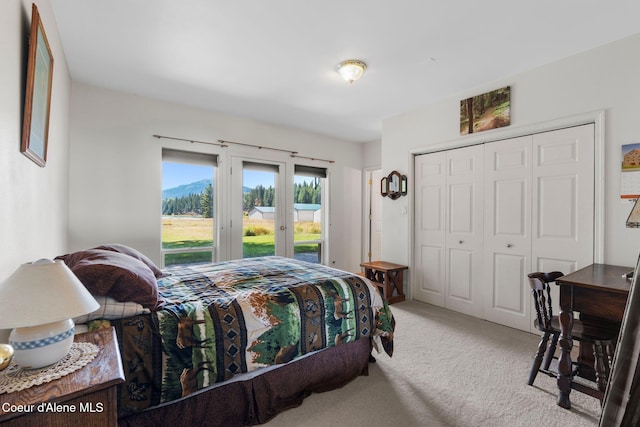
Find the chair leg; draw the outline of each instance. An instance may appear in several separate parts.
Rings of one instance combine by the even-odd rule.
[[[559,334],[554,334],[549,345],[549,347],[545,355],[544,361],[543,366],[542,364],[544,370],[548,370],[551,364],[551,362],[556,351],[557,345],[559,338]]]
[[[597,341],[594,344],[594,355],[596,379],[597,386],[600,391],[605,392],[608,380],[609,372],[609,366],[608,359],[603,350],[603,346],[601,342]]]
[[[548,341],[550,334],[549,332],[545,332],[539,344],[529,376],[527,385],[533,385],[534,382],[541,365],[547,347]]]

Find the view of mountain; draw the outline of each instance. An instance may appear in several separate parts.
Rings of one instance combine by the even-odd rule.
[[[162,193],[162,200],[165,200],[169,198],[178,198],[187,196],[191,194],[201,194],[204,190],[211,182],[208,178],[188,184],[186,184],[171,188],[163,190]],[[247,187],[243,187],[243,193],[249,193],[252,189]]]
[[[207,186],[212,183],[208,178],[188,184],[186,184],[164,190],[162,192],[162,199],[164,200],[170,198],[177,198],[187,196],[190,194],[201,194]]]

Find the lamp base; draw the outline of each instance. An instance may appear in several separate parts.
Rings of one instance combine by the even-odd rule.
[[[9,344],[14,347],[14,355],[13,359],[15,363],[25,369],[34,369],[43,367],[54,363],[62,359],[70,351],[74,337],[74,322],[70,319],[65,320],[32,327],[17,328],[12,331],[9,337]]]

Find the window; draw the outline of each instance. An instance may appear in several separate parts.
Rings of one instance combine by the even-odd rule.
[[[324,239],[324,220],[323,195],[326,179],[326,169],[300,165],[295,165],[293,205],[294,239],[294,258],[320,264],[322,261],[322,246]]]
[[[215,184],[214,180],[218,158],[214,155],[163,149],[162,154],[162,241],[163,266],[211,262],[215,259],[216,241],[215,237],[216,223]]]

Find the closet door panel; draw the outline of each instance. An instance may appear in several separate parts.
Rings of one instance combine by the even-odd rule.
[[[561,262],[574,264],[578,269],[593,263],[594,193],[594,126],[589,124],[581,126],[533,135],[534,164],[533,177],[534,209],[532,213],[532,249],[535,257],[555,258]],[[562,271],[566,274],[573,271]]]
[[[482,318],[482,293],[483,221],[483,205],[484,145],[478,145],[453,150],[446,152],[447,168],[446,180],[447,196],[446,223],[446,297],[445,306],[453,310]]]
[[[492,297],[491,305],[493,310],[508,317],[513,316],[520,318],[526,315],[525,305],[530,293],[521,292],[524,282],[523,278],[528,272],[528,267],[529,259],[525,256],[517,255],[519,254],[493,252],[493,270],[500,273],[495,276],[491,299]]]
[[[448,228],[450,233],[455,233],[466,234],[474,232],[474,226],[473,222],[474,218],[473,210],[474,206],[474,202],[473,198],[474,192],[474,183],[465,183],[461,184],[449,185],[449,203],[448,210],[449,226]]]
[[[412,276],[415,276],[414,296],[417,300],[444,307],[445,295],[445,209],[446,155],[442,153],[415,156],[415,223],[416,227],[414,253],[415,258]]]
[[[527,239],[527,223],[529,216],[526,210],[530,204],[527,201],[529,180],[524,176],[515,176],[508,174],[504,177],[497,176],[492,182],[493,186],[492,193],[493,199],[491,207],[494,213],[492,220],[493,237],[507,239]]]
[[[473,303],[473,297],[475,293],[473,289],[472,284],[476,282],[474,279],[474,255],[472,251],[453,248],[448,251],[448,282],[449,286],[448,293],[448,298],[451,300],[456,299],[463,303]]]
[[[531,257],[531,137],[527,136],[485,144],[485,214],[484,243],[486,260],[484,264],[484,313],[485,319],[527,331],[531,330],[528,280],[524,280],[529,272]]]
[[[533,135],[534,166],[533,170],[534,188],[534,208],[532,212],[532,271],[560,271],[567,274],[594,262],[594,204],[595,200],[594,173],[594,124],[580,126]],[[552,301],[559,301],[559,292],[555,285],[552,289]]]
[[[443,247],[435,246],[431,246],[424,244],[419,247],[418,287],[416,295],[416,299],[436,305],[444,306],[444,269],[443,267],[445,256]]]
[[[576,197],[576,190],[577,184],[575,175],[568,175],[564,176],[557,176],[539,177],[536,183],[538,199],[536,215],[538,219],[537,228],[537,238],[542,239],[577,241],[577,223],[578,201]]]

